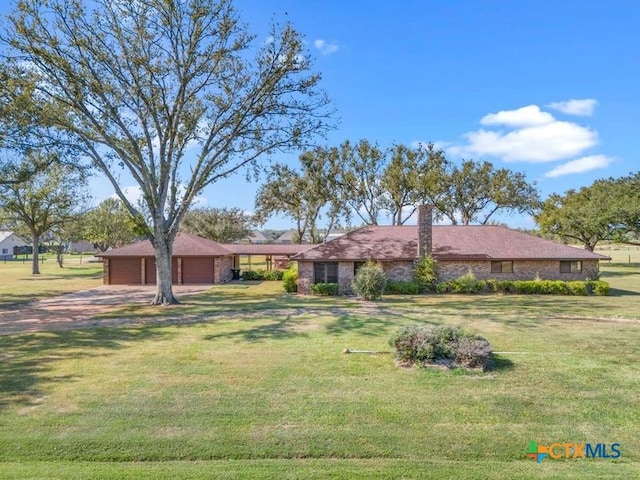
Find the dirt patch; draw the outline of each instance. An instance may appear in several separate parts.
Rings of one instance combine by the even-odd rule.
[[[155,286],[102,286],[76,292],[30,303],[19,308],[6,310],[0,310],[0,335],[48,330],[63,330],[81,327],[117,324],[122,324],[122,321],[93,321],[92,318],[96,315],[124,305],[149,303],[155,294]],[[174,287],[174,293],[179,297],[199,293],[210,289],[211,285],[180,285]]]

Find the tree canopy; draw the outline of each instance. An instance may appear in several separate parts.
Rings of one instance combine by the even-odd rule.
[[[591,185],[583,187],[578,190],[569,190],[564,195],[552,194],[543,202],[541,210],[535,217],[542,233],[557,235],[564,239],[580,242],[586,250],[593,251],[600,241],[605,240],[633,243],[626,235],[640,232],[640,173],[624,177],[598,180]]]
[[[56,164],[45,171],[40,172],[19,183],[0,185],[0,209],[9,220],[9,224],[19,232],[28,234],[32,238],[33,252],[32,274],[40,274],[39,267],[38,248],[43,235],[49,232],[55,234],[55,229],[63,229],[68,222],[74,222],[87,196],[86,184],[81,172]],[[33,155],[24,160],[30,162]]]
[[[120,200],[113,198],[107,198],[94,208],[83,215],[81,221],[81,229],[83,239],[95,244],[99,250],[103,252],[110,248],[117,248],[134,241],[139,235],[136,229],[136,225],[129,212]]]
[[[255,224],[255,220],[251,216],[247,215],[239,208],[206,208],[202,207],[189,210],[185,216],[181,228],[185,232],[222,243],[232,243],[241,240],[250,236],[252,228]]]
[[[147,0],[143,2],[120,0],[22,0],[4,24],[5,71],[11,71],[12,78],[24,78],[33,91],[29,99],[46,101],[50,107],[39,112],[37,119],[44,141],[62,133],[68,145],[80,151],[110,180],[117,194],[134,218],[144,218],[156,255],[158,289],[153,304],[176,303],[171,287],[171,259],[173,240],[192,201],[203,188],[274,152],[310,146],[310,139],[326,131],[331,111],[327,96],[318,87],[320,76],[310,72],[311,65],[301,36],[289,25],[272,27],[268,41],[256,39],[241,20],[231,0]],[[124,197],[121,173],[127,173],[141,189],[145,212]],[[2,94],[16,100],[26,89],[8,86]]]

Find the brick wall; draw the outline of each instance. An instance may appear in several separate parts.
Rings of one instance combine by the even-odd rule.
[[[382,262],[383,269],[385,273],[387,280],[392,280],[396,281],[401,280],[406,280],[408,281],[413,280],[414,266],[414,261],[392,261],[390,262]]]
[[[214,258],[214,284],[220,284],[229,282],[232,278],[232,274],[231,270],[234,265],[234,257],[230,256],[225,257],[218,257]]]
[[[438,261],[438,281],[444,281],[451,280],[467,273],[470,269],[477,278],[482,279],[487,279],[492,278],[510,280],[531,280],[538,276],[543,279],[572,281],[570,280],[583,280],[587,278],[593,279],[597,277],[598,271],[598,262],[595,260],[588,260],[582,261],[582,272],[578,273],[560,273],[559,261],[555,260],[548,260],[544,261],[513,261],[513,273],[491,273],[491,261]]]
[[[298,261],[298,279],[297,281],[298,293],[305,294],[311,294],[311,286],[313,283],[313,275],[314,273],[313,262]]]
[[[354,274],[354,262],[338,262],[338,274],[339,294],[344,295],[349,295],[354,293],[351,286],[353,280]]]

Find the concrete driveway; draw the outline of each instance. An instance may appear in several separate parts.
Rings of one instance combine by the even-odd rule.
[[[30,303],[18,308],[10,310],[0,309],[0,334],[9,334],[23,332],[66,330],[81,327],[105,325],[110,321],[91,321],[94,316],[120,306],[149,303],[153,299],[156,290],[155,286],[130,286],[104,285],[99,287],[80,291]],[[178,298],[202,292],[209,289],[212,285],[173,285],[173,292]]]

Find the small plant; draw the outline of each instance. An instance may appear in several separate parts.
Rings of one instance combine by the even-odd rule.
[[[298,273],[297,269],[291,267],[284,271],[283,276],[283,282],[284,290],[288,293],[293,293],[297,292],[297,285]]]
[[[434,292],[436,288],[437,278],[437,261],[431,256],[425,256],[420,258],[416,264],[414,272],[414,280],[419,286],[422,293],[429,292]]]
[[[442,325],[437,327],[414,326],[404,327],[389,341],[396,350],[396,357],[403,364],[424,366],[430,364],[436,364],[469,368],[479,368],[483,370],[487,368],[492,349],[488,341],[482,337],[468,333],[459,327]]]
[[[339,288],[337,283],[319,283],[311,285],[311,289],[312,293],[316,295],[329,296],[333,296],[338,295]]]
[[[386,284],[384,292],[385,294],[408,295],[415,295],[421,293],[422,290],[419,283],[415,281],[396,281],[388,280]]]
[[[478,280],[475,276],[471,270],[469,270],[468,273],[457,278],[452,281],[452,293],[475,294],[480,293],[484,291],[487,285],[484,280]]]
[[[386,279],[383,269],[379,264],[372,262],[367,262],[366,264],[359,268],[352,282],[352,288],[357,295],[367,300],[376,300],[380,299],[385,289]]]

